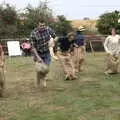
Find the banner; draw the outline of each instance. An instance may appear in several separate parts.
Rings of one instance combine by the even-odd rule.
[[[8,48],[8,52],[9,56],[20,56],[21,54],[20,45],[19,41],[8,41],[7,44]]]

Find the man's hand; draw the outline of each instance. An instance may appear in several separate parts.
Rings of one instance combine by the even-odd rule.
[[[73,45],[78,48],[79,46],[76,44]]]
[[[107,55],[112,55],[112,53],[111,52],[107,52]]]
[[[54,55],[55,56],[52,56],[54,60],[58,60],[58,57]]]
[[[70,52],[71,56],[75,55],[74,54],[74,52]]]
[[[54,40],[54,42],[58,42],[59,38],[60,37],[55,37]]]
[[[4,67],[4,62],[3,61],[0,63],[0,67]]]
[[[39,57],[37,57],[37,62],[42,63],[43,62],[41,58]]]
[[[35,48],[32,49],[33,54],[37,57],[37,61],[40,63],[43,62]]]

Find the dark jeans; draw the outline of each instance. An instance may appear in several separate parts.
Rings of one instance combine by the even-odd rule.
[[[50,52],[40,53],[38,51],[38,53],[40,57],[46,65],[50,65],[51,61],[51,57]],[[36,63],[37,59],[35,55],[34,54],[33,58]]]

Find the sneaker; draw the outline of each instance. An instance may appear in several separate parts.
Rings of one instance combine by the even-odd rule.
[[[41,81],[44,82],[42,84],[43,88],[47,88],[47,85],[45,80]]]
[[[66,81],[71,80],[70,76],[66,75],[65,79]]]
[[[109,75],[113,73],[111,70],[108,70],[104,72],[106,75]]]
[[[78,78],[76,76],[72,76],[72,80],[76,80]]]

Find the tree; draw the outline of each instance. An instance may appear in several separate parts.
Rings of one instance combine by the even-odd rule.
[[[120,31],[119,32],[120,27],[120,23],[118,21],[120,18],[120,12],[119,11],[116,11],[112,12],[106,13],[102,15],[101,15],[97,22],[96,28],[97,27],[99,32],[102,34],[109,34],[110,30],[109,32],[110,28],[115,27],[118,31],[119,33]]]
[[[37,24],[40,20],[44,20],[47,25],[53,28],[58,35],[65,35],[72,30],[71,22],[66,19],[64,15],[57,16],[57,20],[53,17],[53,13],[51,9],[48,6],[47,2],[44,2],[40,1],[40,4],[35,8],[30,5],[29,5],[20,13],[17,12],[16,9],[8,4],[4,5],[7,7],[0,6],[0,36],[1,38],[20,37],[25,37],[29,36],[31,32],[37,25]]]
[[[30,4],[26,7],[24,15],[23,13],[19,15],[20,17],[18,18],[25,18],[25,19],[21,24],[21,20],[19,21],[18,22],[18,32],[17,32],[20,36],[25,35],[29,35],[32,29],[33,30],[37,25],[37,24],[40,20],[44,20],[46,24],[49,24],[50,22],[53,18],[52,11],[48,6],[46,2],[44,2],[40,1],[39,6],[35,8],[30,5]]]
[[[37,8],[33,8],[33,7],[29,5],[27,8],[27,14],[26,15],[28,19],[27,18],[28,22],[27,20],[28,25],[30,24],[31,25],[32,24],[34,26],[28,26],[31,27],[32,28],[36,26],[39,21],[40,20],[44,20],[46,24],[47,22],[47,24],[51,21],[49,20],[53,18],[52,11],[52,10],[48,8],[48,6],[46,2],[42,2],[42,0]]]
[[[5,4],[5,8],[3,5],[0,5],[0,37],[5,38],[7,38],[9,35],[9,37],[13,37],[15,34],[17,30],[16,23],[17,25],[17,13],[15,9],[13,9],[15,8],[9,5],[10,4]]]
[[[36,27],[38,22],[40,21],[38,20],[44,20],[47,25],[53,28],[58,35],[65,35],[72,30],[72,27],[70,21],[67,20],[64,15],[57,16],[57,19],[54,18],[52,12],[52,11],[48,6],[46,2],[43,2],[41,1],[38,7],[35,8],[30,5],[27,6],[25,14],[22,14],[20,16],[22,15],[22,18],[24,15],[25,19],[24,24],[20,24],[20,23],[19,21],[18,28],[18,34],[21,35],[29,35],[31,31],[32,30]]]
[[[61,16],[57,16],[57,21],[52,23],[51,25],[54,29],[58,35],[64,36],[68,34],[67,33],[72,31],[73,29],[72,28],[71,21],[68,21],[65,17],[64,15],[59,15]]]

